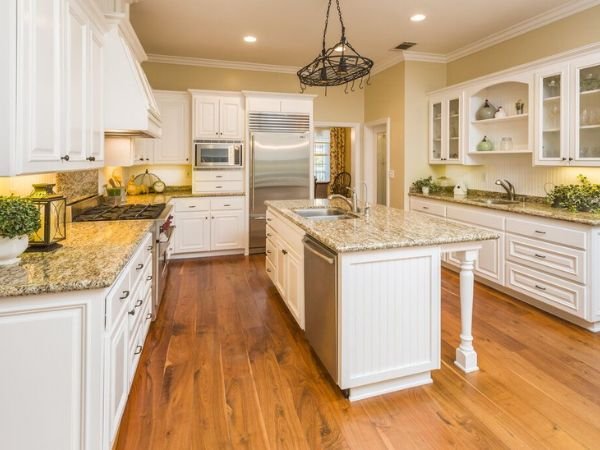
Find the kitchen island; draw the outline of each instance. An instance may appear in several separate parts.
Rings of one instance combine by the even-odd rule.
[[[324,220],[299,216],[296,210],[337,207],[347,208],[343,203],[320,200],[268,201],[267,256],[267,270],[278,289],[290,298],[304,296],[300,288],[295,296],[290,293],[290,286],[304,284],[304,273],[311,273],[310,268],[296,261],[283,270],[279,267],[290,254],[296,260],[300,259],[297,240],[301,233],[337,254],[337,276],[331,282],[336,284],[337,367],[328,369],[334,380],[352,401],[432,382],[431,371],[440,368],[440,324],[441,254],[451,252],[461,261],[460,288],[461,318],[462,326],[455,364],[467,373],[478,370],[471,329],[473,300],[474,264],[482,241],[496,239],[496,233],[419,213],[378,206],[372,208],[368,217],[362,216]],[[293,281],[291,272],[303,266],[300,279]],[[306,290],[311,287],[310,283],[327,282],[323,280],[306,279]],[[304,309],[303,301],[290,301],[300,311]],[[300,325],[304,326],[304,314],[296,312]],[[280,276],[286,276],[287,285],[283,291]],[[307,313],[307,338],[310,325]]]

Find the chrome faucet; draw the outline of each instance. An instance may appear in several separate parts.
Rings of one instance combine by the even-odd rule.
[[[328,200],[336,199],[340,199],[346,202],[350,208],[352,213],[358,214],[359,212],[357,194],[354,188],[348,187],[348,191],[351,192],[351,200],[344,196],[339,194],[332,194],[328,196]]]
[[[514,185],[506,179],[502,180],[498,178],[495,182],[495,184],[500,186],[504,188],[506,192],[509,199],[509,200],[514,201],[516,196],[515,189]]]

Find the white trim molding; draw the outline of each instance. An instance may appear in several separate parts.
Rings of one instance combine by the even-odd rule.
[[[148,62],[179,65],[183,65],[203,67],[252,71],[269,72],[292,74],[296,74],[300,68],[294,66],[276,65],[257,63],[238,61],[232,61],[220,60],[192,57],[174,56],[155,54],[148,54]]]
[[[422,52],[410,51],[403,51],[404,60],[407,61],[425,62],[434,63],[440,63],[444,64],[448,62],[448,59],[446,55],[435,53]]]
[[[590,8],[600,5],[600,0],[575,0],[518,23],[498,32],[446,54],[447,62],[451,62],[526,33]]]

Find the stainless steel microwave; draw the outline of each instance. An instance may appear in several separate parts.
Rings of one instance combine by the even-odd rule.
[[[209,142],[199,141],[194,141],[194,167],[198,169],[203,168],[234,168],[243,166],[243,144],[238,141]]]

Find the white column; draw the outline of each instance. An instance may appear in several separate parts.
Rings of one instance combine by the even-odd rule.
[[[467,373],[479,370],[477,363],[477,354],[474,349],[473,344],[472,328],[473,306],[474,282],[474,265],[478,255],[478,250],[469,250],[467,251],[457,252],[456,255],[461,262],[460,279],[460,295],[461,317],[461,325],[460,344],[456,351],[456,357],[455,364],[465,372]]]

